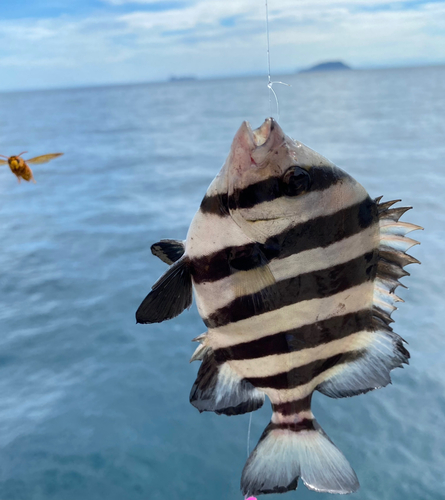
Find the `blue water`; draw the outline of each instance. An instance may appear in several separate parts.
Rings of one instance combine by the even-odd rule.
[[[229,417],[198,413],[187,400],[199,364],[187,362],[196,345],[189,341],[205,330],[195,307],[173,320],[157,325],[135,325],[134,312],[166,265],[151,255],[149,245],[162,238],[183,238],[206,189],[224,161],[237,128],[247,118],[255,128],[270,114],[265,78],[0,94],[0,154],[11,155],[28,149],[27,157],[63,150],[65,156],[33,169],[38,184],[19,184],[6,166],[0,172],[0,499],[115,500],[210,500],[242,499],[238,486],[246,455],[248,416]],[[308,74],[280,77],[293,87],[279,87],[282,129],[341,166],[360,181],[372,196],[385,195],[385,199],[401,198],[415,208],[403,218],[426,228],[415,235],[423,243],[410,251],[423,265],[409,267],[412,276],[403,280],[411,289],[399,291],[406,301],[394,315],[397,330],[409,343],[411,366],[393,372],[393,386],[351,399],[333,400],[316,393],[313,411],[323,428],[348,458],[358,474],[362,487],[351,499],[370,500],[443,499],[445,495],[445,360],[444,309],[445,175],[445,67],[411,69]],[[251,449],[270,419],[270,404],[253,414]],[[270,498],[328,499],[332,496],[310,492],[301,484],[296,492]]]

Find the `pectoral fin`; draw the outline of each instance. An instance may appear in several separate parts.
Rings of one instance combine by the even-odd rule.
[[[191,307],[192,299],[192,283],[188,259],[182,258],[171,266],[169,270],[153,285],[152,290],[143,301],[136,312],[136,319],[137,323],[158,323],[176,317],[187,308]]]
[[[182,257],[185,252],[185,246],[183,241],[166,239],[167,240],[162,240],[156,243],[151,246],[151,250],[152,254],[156,256],[161,260],[166,263],[170,265],[177,261]]]
[[[276,298],[276,280],[269,266],[270,262],[266,257],[261,245],[257,244],[248,248],[248,253],[244,250],[240,253],[232,255],[229,264],[233,273],[231,279],[232,285],[235,290],[235,296],[244,302],[246,307],[252,308],[255,314],[260,314],[273,309]]]

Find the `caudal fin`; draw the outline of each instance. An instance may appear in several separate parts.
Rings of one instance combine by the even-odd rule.
[[[275,424],[271,422],[266,428],[258,444],[250,456],[243,470],[241,482],[241,489],[244,495],[256,495],[270,493],[283,493],[297,488],[299,477],[309,489],[321,492],[344,494],[352,493],[359,488],[359,483],[355,473],[344,456],[337,448],[314,419],[306,419],[298,423],[287,424],[285,423]]]

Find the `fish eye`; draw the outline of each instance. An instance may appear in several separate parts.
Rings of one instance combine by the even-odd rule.
[[[287,170],[282,179],[282,188],[285,195],[290,196],[296,196],[301,194],[305,192],[310,189],[311,183],[311,178],[308,172],[304,169],[297,166],[294,166]]]

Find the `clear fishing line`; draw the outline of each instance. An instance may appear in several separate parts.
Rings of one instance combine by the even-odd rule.
[[[247,456],[249,459],[250,453],[250,436],[251,432],[252,416],[252,412],[250,412],[249,416],[249,420],[247,438]],[[251,499],[256,500],[256,498],[254,497],[248,497],[247,494],[244,498],[245,500],[249,500]]]
[[[249,457],[250,453],[250,435],[251,431],[252,415],[252,411],[249,416],[249,421],[247,439],[247,457]]]
[[[276,93],[273,88],[273,84],[281,84],[290,87],[292,85],[279,81],[271,81],[270,56],[270,46],[269,25],[268,4],[268,0],[265,0],[266,16],[266,26],[267,48],[267,54],[268,76],[268,81],[267,86],[269,90],[269,113],[271,116],[272,112],[271,93],[275,97],[277,113],[277,118],[278,122],[280,121],[279,104],[278,97]]]

